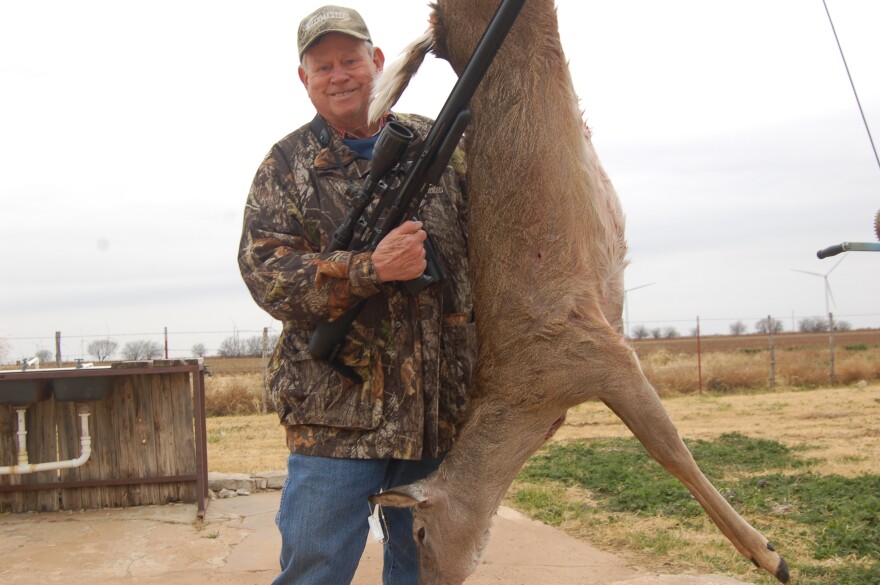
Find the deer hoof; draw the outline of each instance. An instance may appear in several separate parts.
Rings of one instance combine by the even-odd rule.
[[[781,583],[788,584],[790,583],[790,576],[789,569],[786,562],[784,558],[780,557],[780,561],[776,571],[775,576]]]

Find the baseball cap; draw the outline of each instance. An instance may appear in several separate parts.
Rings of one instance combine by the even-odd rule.
[[[322,35],[333,32],[342,33],[366,41],[371,41],[369,30],[358,12],[349,8],[332,5],[326,5],[316,10],[304,18],[300,23],[298,31],[298,49],[300,60],[307,48]]]

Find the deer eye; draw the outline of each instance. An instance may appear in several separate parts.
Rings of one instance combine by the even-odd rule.
[[[417,532],[417,537],[419,541],[420,542],[424,542],[426,535],[426,529],[422,526]]]

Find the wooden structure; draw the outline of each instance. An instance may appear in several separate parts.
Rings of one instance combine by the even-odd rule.
[[[15,465],[18,459],[17,415],[12,392],[27,380],[39,387],[37,401],[26,405],[27,453],[30,464],[75,459],[80,455],[80,424],[76,408],[87,406],[90,412],[88,425],[92,448],[91,458],[78,468],[23,474],[0,475],[0,511],[14,512],[89,509],[183,502],[198,503],[198,515],[203,517],[208,500],[206,438],[204,399],[204,367],[200,360],[157,360],[149,362],[120,362],[107,367],[46,369],[23,372],[0,371],[0,467]]]

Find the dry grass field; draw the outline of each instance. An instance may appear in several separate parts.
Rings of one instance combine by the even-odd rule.
[[[871,395],[854,387],[859,381],[880,384],[880,330],[860,330],[836,334],[836,368],[839,384],[828,388],[828,334],[783,334],[775,336],[776,387],[769,389],[769,354],[766,336],[754,335],[704,337],[701,341],[701,366],[704,394],[700,396],[695,338],[636,341],[633,345],[640,356],[644,370],[662,397],[684,436],[696,438],[736,431],[758,437],[768,436],[792,445],[810,441],[818,450],[825,440],[839,443],[839,447],[827,445],[830,454],[836,448],[853,451],[856,457],[867,456],[846,432],[855,433],[851,416],[864,420],[863,434],[876,440],[880,421],[871,407]],[[209,442],[209,465],[213,471],[249,472],[283,468],[286,455],[282,430],[270,403],[267,415],[261,415],[262,383],[259,358],[207,358],[206,363],[212,375],[206,380]],[[625,435],[629,432],[601,405],[587,404],[573,410],[557,437],[570,438],[579,434],[596,437]],[[875,444],[873,454],[874,463],[880,461]],[[868,404],[858,403],[860,395]]]
[[[738,352],[769,349],[769,337],[765,334],[749,334],[745,335],[704,336],[700,338],[700,346],[703,353],[722,352]],[[664,351],[671,354],[694,354],[697,350],[697,339],[693,337],[679,337],[671,339],[650,339],[633,341],[633,345],[640,357],[644,357],[656,351]],[[829,337],[827,333],[793,333],[774,334],[774,345],[778,351],[794,351],[805,348],[828,349]],[[862,329],[834,333],[835,344],[839,347],[862,345],[873,346],[880,344],[880,329]]]
[[[776,345],[776,387],[768,387],[768,352],[754,345],[737,345],[741,341],[755,342],[754,336],[728,338],[700,356],[704,391],[698,389],[696,357],[684,339],[636,343],[646,374],[661,394],[669,414],[688,444],[715,444],[720,450],[732,432],[748,443],[787,449],[800,466],[780,472],[808,485],[850,481],[874,486],[880,473],[880,331],[854,337],[840,335],[835,358],[839,383],[829,384],[827,336],[813,344],[809,338],[790,336],[790,345]],[[665,573],[719,572],[762,585],[772,583],[745,563],[702,513],[682,519],[643,511],[609,511],[597,493],[562,482],[521,478],[511,487],[507,503],[596,545],[620,553],[639,565]],[[260,376],[253,368],[260,360],[218,363],[209,359],[208,407],[218,415],[208,418],[208,450],[210,471],[255,472],[285,468],[287,452],[283,432],[274,413],[260,414]],[[837,516],[832,504],[855,497],[844,491],[813,497],[829,504],[829,511],[820,513],[834,524],[813,528],[798,521],[796,501],[777,503],[761,510],[761,490],[745,515],[785,552],[799,584],[840,585],[880,583],[880,565],[870,556],[818,555],[815,550],[822,531],[852,534],[855,540],[880,540],[880,501],[863,503],[853,516]],[[589,449],[609,449],[612,462],[631,448],[622,442],[632,434],[602,403],[589,402],[572,409],[550,445],[564,448],[583,444]],[[722,481],[734,490],[729,493],[738,509],[746,505],[743,484],[751,475],[760,478],[763,472],[740,471]],[[613,492],[622,471],[614,469],[605,484]],[[590,468],[586,473],[598,476],[602,470]]]
[[[763,393],[684,395],[664,399],[664,405],[684,438],[709,439],[725,433],[738,432],[751,437],[775,440],[799,450],[802,456],[817,459],[816,473],[852,476],[862,473],[880,473],[880,383],[876,382],[861,388],[857,386],[803,390],[786,390]],[[263,414],[211,417],[207,420],[209,470],[248,473],[284,468],[287,454],[283,431],[274,412]],[[600,402],[588,402],[571,410],[553,440],[558,442],[584,438],[630,437],[628,429]]]
[[[664,404],[683,437],[691,439],[713,439],[724,433],[737,432],[750,437],[777,441],[797,450],[800,457],[818,460],[811,469],[816,473],[855,476],[865,473],[880,473],[880,382],[871,385],[807,390],[792,390],[762,393],[685,395],[664,399]],[[630,431],[603,403],[589,402],[572,409],[554,439],[561,442],[585,438],[631,437]]]
[[[749,442],[768,441],[767,445],[780,445],[804,465],[780,472],[794,477],[793,485],[811,486],[823,482],[836,485],[848,481],[874,486],[880,473],[880,382],[869,384],[819,389],[727,394],[681,395],[664,399],[665,406],[685,441],[723,444],[724,437],[735,432]],[[547,510],[562,510],[553,524],[575,536],[627,556],[640,565],[665,573],[718,572],[763,585],[776,582],[744,562],[703,513],[688,517],[643,511],[637,502],[632,511],[608,511],[607,502],[598,502],[597,494],[566,483],[542,482],[537,484],[521,479],[510,490],[508,503],[547,522]],[[823,492],[813,498],[825,525],[808,529],[801,521],[805,514],[793,493],[790,500],[776,492],[763,496],[760,489],[748,494],[749,471],[719,475],[713,477],[723,479],[718,486],[749,521],[767,535],[787,557],[797,584],[876,584],[880,567],[872,557],[842,554],[835,550],[825,555],[815,553],[823,530],[844,532],[854,540],[875,538],[880,524],[880,502],[876,493],[863,496],[872,501],[850,516],[836,510],[841,498],[853,497],[852,492]],[[552,443],[559,446],[581,445],[609,449],[628,449],[627,445],[612,442],[632,438],[628,429],[601,403],[589,402],[572,409]],[[606,489],[612,493],[621,488],[611,478]],[[772,472],[755,470],[754,475],[761,478]],[[610,472],[612,478],[621,477],[625,471]]]
[[[880,475],[880,382],[871,385],[755,393],[684,395],[663,399],[667,409],[685,440],[715,441],[724,434],[739,433],[751,439],[763,439],[787,446],[798,459],[811,462],[806,473],[832,477],[868,478]],[[639,565],[663,573],[722,573],[762,585],[773,583],[745,562],[701,512],[683,521],[660,514],[606,511],[590,492],[570,486],[518,481],[513,485],[506,503],[547,522],[545,514],[561,509],[563,517],[553,524],[574,536],[621,555]],[[215,417],[208,419],[210,471],[254,472],[284,468],[287,454],[282,431],[274,414]],[[851,572],[865,566],[876,572],[877,565],[861,559],[835,556],[819,561],[814,559],[815,536],[789,516],[788,505],[771,502],[771,511],[758,512],[742,510],[747,519],[767,534],[786,556],[801,584],[871,584],[876,573],[858,574],[847,581],[833,576],[820,580],[807,579],[803,567],[819,567],[813,570]],[[553,444],[564,445],[577,442],[631,437],[624,425],[601,403],[589,402],[570,410],[566,423],[553,439]],[[832,517],[847,532],[847,522],[877,522],[877,508],[866,520]],[[546,499],[524,506],[522,493],[533,499],[536,488]],[[616,490],[614,479],[607,482],[609,490]],[[835,500],[838,496],[823,496]]]

